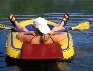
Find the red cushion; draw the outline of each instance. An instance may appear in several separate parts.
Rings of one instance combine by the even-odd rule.
[[[21,59],[32,60],[38,60],[51,59],[56,59],[63,58],[63,56],[61,47],[59,43],[45,44],[34,44],[24,43],[22,46]]]

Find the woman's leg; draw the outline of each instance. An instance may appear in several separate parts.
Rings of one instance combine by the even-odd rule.
[[[53,28],[50,33],[51,34],[55,33],[53,32],[56,31],[63,29],[67,22],[69,18],[69,15],[68,14],[64,14],[64,17],[61,22],[58,26]],[[19,29],[25,31],[29,31],[24,27],[22,26],[18,23],[12,13],[11,15],[10,13],[9,18],[9,19],[13,26]]]
[[[53,34],[55,30],[56,31],[61,30],[65,27],[63,26],[66,26],[66,24],[69,18],[69,15],[68,14],[64,14],[64,17],[61,22],[58,26],[53,28],[50,33]]]
[[[17,22],[15,18],[12,13],[11,15],[10,13],[9,18],[9,19],[13,26],[20,30],[27,31],[29,31],[27,29],[19,24],[18,21]]]

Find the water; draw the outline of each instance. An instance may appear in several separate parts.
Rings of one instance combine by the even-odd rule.
[[[92,11],[93,1],[91,0],[68,0],[70,1],[62,0],[29,0],[10,0],[4,1],[6,0],[0,0],[0,24],[2,24],[9,27],[13,27],[12,26],[7,17],[8,17],[9,13],[13,13],[14,14],[16,18],[19,22],[25,20],[38,17],[40,16],[46,18],[48,20],[54,21],[55,22],[60,23],[60,22],[63,17],[63,15],[65,12],[69,14],[70,17],[67,24],[67,27],[70,27],[78,25],[78,24],[83,22],[88,21],[90,22],[90,29],[81,31],[82,30],[76,30],[78,31],[71,30],[70,33],[72,34],[74,42],[75,52],[75,58],[73,62],[74,63],[60,62],[55,62],[49,63],[51,62],[46,63],[42,63],[34,66],[33,65],[29,66],[31,65],[24,66],[26,65],[21,66],[19,65],[9,65],[4,61],[6,60],[5,49],[6,37],[9,31],[4,29],[2,30],[0,30],[0,71],[59,71],[57,70],[62,71],[93,71],[93,58],[92,60],[93,54],[93,43],[92,45],[93,39],[93,20],[93,9]]]

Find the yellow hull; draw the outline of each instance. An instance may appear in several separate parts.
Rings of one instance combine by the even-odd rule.
[[[10,32],[7,37],[6,44],[6,52],[7,56],[14,58],[20,59],[21,53],[22,42],[14,37],[16,36],[18,32]],[[61,45],[63,56],[64,58],[62,59],[67,59],[65,60],[69,59],[74,56],[74,52],[73,41],[71,34],[68,32],[63,32],[67,34],[67,38],[66,38],[63,40],[59,42],[62,46]],[[20,22],[21,27],[22,26],[25,26],[30,24],[34,24],[33,23],[34,20],[28,20]],[[54,26],[58,26],[59,25],[55,23],[50,21],[47,21],[47,23]]]

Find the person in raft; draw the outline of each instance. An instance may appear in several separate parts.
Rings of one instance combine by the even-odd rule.
[[[62,32],[56,33],[58,32],[55,33],[54,31],[60,30],[65,26],[67,21],[68,21],[69,17],[69,15],[68,14],[64,14],[64,18],[62,19],[61,24],[60,23],[57,27],[53,27],[50,31],[50,28],[48,27],[46,19],[39,17],[34,19],[34,21],[31,28],[33,27],[34,31],[27,30],[29,29],[26,27],[21,26],[18,22],[18,20],[17,22],[15,18],[12,13],[11,15],[10,13],[9,18],[9,19],[13,26],[17,28],[18,29],[25,31],[26,32],[19,32],[16,36],[16,38],[23,42],[23,43],[27,42],[25,43],[38,44],[47,44],[61,41],[62,40],[67,37],[66,34],[65,34]]]

